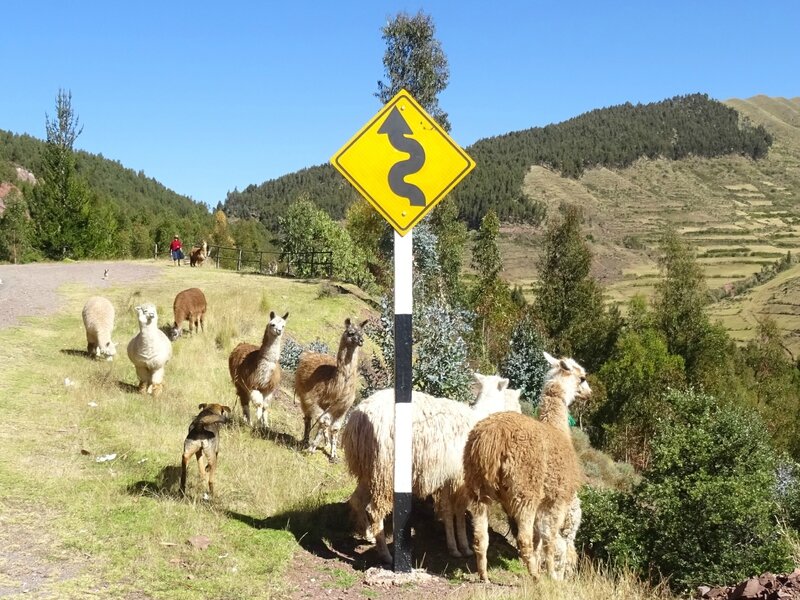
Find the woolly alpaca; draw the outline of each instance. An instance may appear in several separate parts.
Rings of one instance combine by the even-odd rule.
[[[109,300],[101,296],[92,296],[86,302],[82,311],[82,318],[86,332],[87,344],[87,353],[94,358],[104,357],[110,361],[116,353],[116,345],[111,340],[115,317],[115,309]]]
[[[362,330],[367,321],[355,326],[348,317],[344,322],[345,328],[341,337],[336,357],[321,353],[307,352],[301,354],[295,374],[295,391],[300,400],[301,407],[304,417],[304,434],[302,442],[312,453],[324,438],[328,438],[330,445],[330,460],[334,463],[337,459],[337,435],[345,416],[355,401],[358,378],[358,355],[364,340]],[[316,427],[314,441],[310,441],[311,430]]]
[[[139,392],[144,393],[150,393],[156,396],[162,392],[165,366],[172,356],[172,347],[169,338],[158,328],[156,307],[152,304],[144,304],[135,308],[137,313],[140,331],[128,344],[127,349],[128,356],[135,366],[139,383]]]
[[[199,247],[193,247],[190,252],[190,267],[196,267],[194,266],[200,267],[203,263],[207,257],[207,244],[204,239]]]
[[[187,319],[189,323],[189,333],[192,333],[192,326],[196,334],[201,327],[204,332],[204,316],[207,309],[207,304],[206,299],[202,291],[198,288],[190,288],[177,293],[173,304],[174,322],[170,332],[170,339],[174,341],[182,335],[182,323]]]
[[[540,405],[540,421],[523,415],[509,412],[491,415],[477,424],[469,435],[463,454],[466,499],[471,505],[475,534],[474,548],[477,555],[477,567],[480,578],[487,582],[488,508],[492,500],[498,500],[507,514],[517,522],[517,544],[521,557],[531,575],[537,578],[539,571],[538,541],[534,539],[535,525],[541,522],[543,550],[547,571],[551,577],[558,578],[554,563],[556,535],[562,528],[570,505],[580,485],[581,471],[569,432],[568,408],[576,396],[587,396],[591,391],[586,381],[584,369],[572,359],[556,359],[544,353],[551,366],[542,394]]]
[[[268,407],[275,393],[279,388],[281,376],[280,357],[283,332],[289,313],[280,318],[272,311],[263,336],[261,346],[247,343],[241,343],[235,347],[229,356],[228,362],[230,375],[241,403],[245,419],[248,423],[254,426],[260,422],[265,428],[268,424]],[[251,401],[256,407],[256,423],[252,423],[249,406]]]
[[[554,572],[553,579],[562,580],[568,575],[574,573],[577,565],[578,556],[575,546],[575,540],[582,518],[582,510],[579,496],[575,494],[569,506],[561,529],[555,533],[554,560]],[[546,538],[550,535],[550,520],[541,514],[537,517],[536,534],[534,541],[534,546],[538,546],[539,539]]]
[[[412,445],[412,492],[418,499],[433,495],[437,513],[444,523],[448,550],[452,556],[472,555],[466,535],[465,516],[466,506],[462,489],[463,477],[462,453],[470,430],[477,421],[489,414],[506,409],[505,391],[509,380],[494,376],[484,376],[476,373],[475,377],[480,385],[480,392],[472,408],[463,403],[414,391],[412,395],[412,425],[414,433]],[[383,529],[384,519],[393,509],[394,424],[394,389],[387,389],[377,392],[362,402],[353,410],[343,431],[342,441],[350,473],[358,479],[358,486],[349,501],[360,530],[366,532],[367,539],[375,541],[382,561],[391,562]]]

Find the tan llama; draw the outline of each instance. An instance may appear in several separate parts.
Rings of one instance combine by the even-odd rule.
[[[330,460],[334,463],[337,459],[337,435],[345,416],[355,401],[358,379],[358,356],[364,341],[363,330],[367,320],[356,326],[348,317],[344,322],[345,328],[341,337],[336,357],[314,352],[305,352],[301,355],[295,374],[295,392],[299,398],[304,417],[304,435],[302,443],[307,446],[308,451],[313,452],[324,438],[328,438],[330,445]],[[310,437],[314,427],[317,433],[312,441]]]
[[[584,369],[571,358],[556,359],[544,353],[551,366],[541,397],[540,421],[517,413],[505,412],[491,415],[476,424],[469,436],[464,451],[465,492],[471,507],[475,533],[474,547],[477,558],[477,567],[480,579],[487,582],[488,510],[491,501],[499,501],[503,508],[518,524],[517,544],[522,559],[531,575],[538,578],[540,565],[535,533],[537,523],[548,523],[541,533],[542,550],[548,575],[557,579],[559,575],[554,562],[557,539],[582,479],[582,472],[572,443],[568,421],[568,407],[576,397],[591,394]]]
[[[282,335],[289,312],[280,318],[272,311],[263,336],[261,346],[242,342],[234,348],[229,357],[229,372],[242,406],[245,420],[254,427],[259,423],[265,428],[268,424],[268,407],[275,393],[279,388],[281,377],[280,357],[281,351]],[[251,401],[256,407],[256,423],[251,422],[250,405]]]

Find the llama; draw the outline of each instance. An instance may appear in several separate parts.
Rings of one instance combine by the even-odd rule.
[[[254,427],[260,423],[265,429],[268,425],[268,407],[275,393],[279,388],[281,376],[280,357],[283,331],[290,312],[281,317],[276,316],[272,310],[263,335],[261,346],[247,343],[241,343],[235,347],[229,356],[229,372],[241,404],[246,422]],[[251,421],[250,401],[256,406],[256,422]]]
[[[109,300],[101,296],[92,296],[86,302],[82,311],[82,318],[86,332],[87,344],[87,353],[94,358],[105,357],[108,362],[112,360],[116,353],[115,343],[111,340],[115,317],[115,309]]]
[[[412,491],[415,497],[423,499],[433,494],[437,514],[444,522],[447,547],[450,554],[456,557],[472,554],[466,534],[465,516],[466,506],[463,490],[463,449],[469,432],[475,423],[487,415],[506,409],[505,391],[509,380],[495,376],[484,376],[476,373],[475,377],[481,388],[473,406],[445,398],[438,398],[419,391],[412,392],[412,425],[414,433],[412,445]],[[394,436],[394,389],[380,390],[360,403],[352,412],[342,434],[342,441],[350,473],[356,477],[358,485],[349,502],[359,530],[365,533],[369,541],[374,540],[380,557],[384,562],[391,562],[383,528],[384,519],[392,511],[393,494]]]
[[[478,423],[469,435],[463,452],[466,501],[471,505],[475,535],[474,545],[479,576],[487,582],[488,508],[491,500],[497,500],[518,526],[517,543],[521,557],[531,575],[537,578],[539,573],[538,541],[534,537],[538,518],[542,532],[543,552],[548,575],[558,578],[554,562],[556,535],[561,531],[570,505],[577,492],[582,474],[569,432],[568,408],[574,399],[591,393],[582,367],[571,358],[557,360],[545,352],[545,357],[551,366],[542,394],[540,405],[540,420],[509,412],[491,415]]]
[[[302,443],[309,452],[314,452],[324,437],[328,439],[330,446],[330,462],[337,462],[337,436],[345,416],[355,401],[358,379],[358,356],[364,341],[363,330],[368,321],[355,325],[348,317],[344,322],[345,328],[341,337],[336,357],[321,353],[307,352],[301,354],[295,374],[295,391],[300,400],[301,407],[304,417],[304,433]],[[314,427],[317,431],[314,440],[310,441],[311,432]]]
[[[204,332],[204,318],[207,307],[206,299],[202,291],[198,288],[190,288],[177,293],[173,304],[174,322],[170,332],[170,339],[173,341],[180,337],[182,333],[182,323],[187,319],[189,323],[189,333],[192,333],[192,326],[196,334],[201,327]]]
[[[139,381],[139,392],[151,394],[156,397],[162,391],[165,368],[166,363],[172,358],[172,347],[169,338],[158,328],[156,307],[152,304],[144,304],[135,308],[137,313],[140,331],[127,345],[127,354],[135,367]]]
[[[208,253],[208,249],[206,241],[203,239],[201,245],[198,247],[193,247],[190,252],[190,267],[196,267],[194,266],[200,267],[203,263],[207,257]]]

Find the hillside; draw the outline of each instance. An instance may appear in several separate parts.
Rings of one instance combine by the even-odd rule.
[[[566,178],[541,166],[530,166],[525,177],[524,190],[531,197],[540,198],[552,212],[563,202],[579,203],[585,210],[587,236],[595,256],[594,272],[608,287],[612,299],[622,303],[635,294],[651,292],[658,273],[654,252],[661,229],[669,223],[695,245],[710,288],[718,288],[739,281],[786,255],[800,251],[800,98],[787,99],[758,96],[747,100],[732,100],[727,103],[755,124],[761,124],[774,138],[767,157],[757,160],[741,156],[726,156],[709,159],[691,156],[680,160],[642,158],[624,169],[593,168],[576,179]],[[538,250],[540,228],[506,225],[501,233],[506,278],[524,286],[532,281]],[[763,295],[755,289],[740,299],[727,301],[720,314],[743,313],[748,316],[734,327],[734,335],[743,340],[752,336],[754,320],[763,312],[782,312],[777,308],[754,307],[751,297]],[[797,331],[800,323],[788,320],[783,324],[787,334],[794,336],[793,351],[797,355],[800,349]],[[800,277],[798,267],[782,274],[781,281]]]

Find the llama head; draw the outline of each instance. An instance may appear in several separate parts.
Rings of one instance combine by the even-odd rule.
[[[270,320],[267,325],[265,333],[265,339],[268,335],[272,339],[274,339],[281,336],[285,327],[289,314],[288,310],[283,317],[277,316],[274,311],[270,311]]]
[[[557,359],[544,351],[544,356],[551,368],[548,372],[546,378],[546,385],[550,382],[555,382],[559,384],[563,391],[563,398],[567,408],[576,397],[581,398],[588,398],[592,391],[586,379],[586,370],[578,363],[574,359],[565,357]]]
[[[116,354],[116,344],[112,341],[109,340],[105,345],[98,347],[96,352],[99,357],[104,357],[108,360],[111,361]]]
[[[157,313],[155,305],[149,303],[135,307],[140,328],[144,328],[157,323]]]
[[[181,326],[176,323],[172,323],[174,324],[169,328],[168,336],[171,341],[175,341],[182,336],[182,330]]]
[[[506,411],[506,391],[508,387],[509,380],[496,375],[484,375],[478,372],[473,372],[474,379],[478,382],[479,386],[478,396],[472,406],[473,410],[484,416],[497,412]]]
[[[350,319],[346,318],[344,323],[345,329],[342,335],[341,342],[342,345],[350,348],[363,346],[364,340],[363,328],[365,327],[369,320],[364,321],[359,325],[352,323]]]

